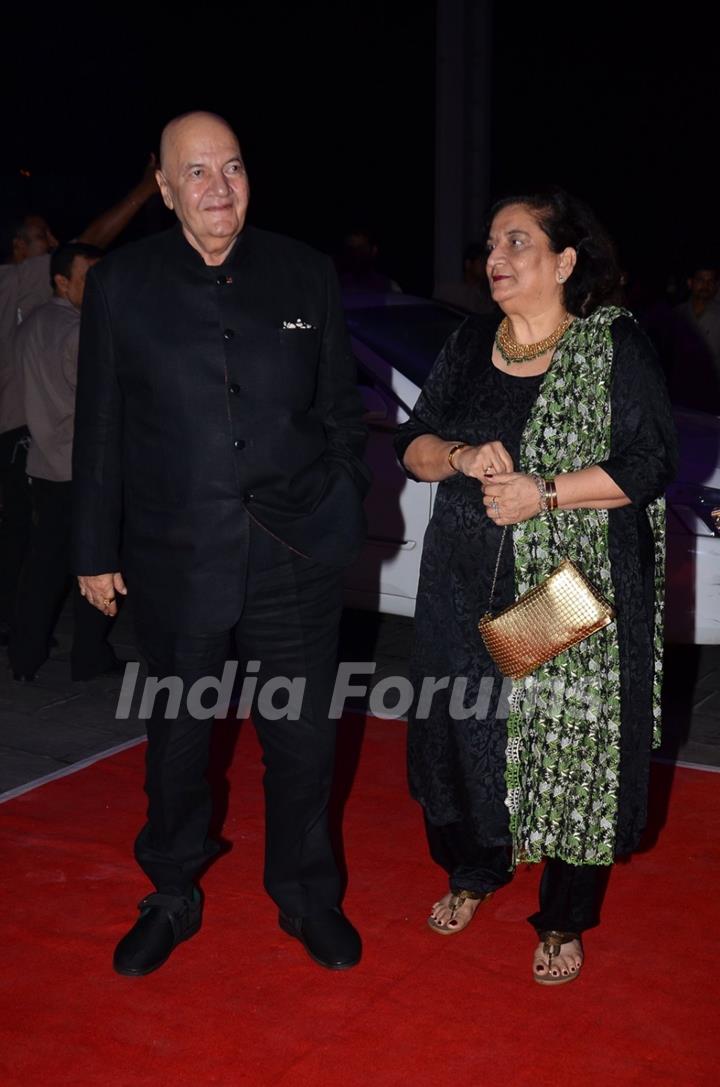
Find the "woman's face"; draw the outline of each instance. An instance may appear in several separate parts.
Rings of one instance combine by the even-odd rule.
[[[541,312],[553,304],[562,303],[564,281],[571,274],[575,261],[575,251],[569,248],[557,254],[551,250],[548,238],[529,209],[520,203],[503,208],[493,219],[488,238],[488,252],[486,269],[493,299],[504,311],[531,314]]]

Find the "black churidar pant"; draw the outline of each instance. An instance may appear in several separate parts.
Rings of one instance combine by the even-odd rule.
[[[547,859],[540,882],[540,909],[527,920],[538,932],[551,930],[580,933],[598,924],[600,903],[609,872],[608,866],[574,866],[557,859]],[[494,891],[506,884],[512,879],[510,847],[483,847],[476,845],[471,829],[461,822],[436,827],[425,818],[425,825],[431,856],[450,875],[450,885],[453,890]]]

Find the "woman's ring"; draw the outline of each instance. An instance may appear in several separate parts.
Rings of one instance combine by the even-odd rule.
[[[497,501],[494,497],[491,503],[491,507],[496,514],[499,514],[499,506]]]

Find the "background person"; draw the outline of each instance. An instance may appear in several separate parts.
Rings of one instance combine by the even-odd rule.
[[[635,849],[645,824],[650,744],[658,742],[664,521],[660,496],[676,470],[676,439],[663,378],[648,340],[630,317],[610,303],[620,282],[612,247],[588,208],[560,191],[507,198],[492,209],[486,268],[494,300],[505,315],[500,325],[472,316],[450,338],[432,370],[410,420],[401,427],[396,446],[410,475],[441,484],[425,539],[416,613],[415,676],[469,677],[465,705],[473,706],[485,676],[495,681],[488,715],[454,721],[450,706],[436,695],[429,718],[412,717],[408,734],[411,790],[423,808],[432,856],[449,874],[451,890],[434,904],[428,923],[438,934],[457,934],[468,924],[481,901],[509,881],[511,846],[520,860],[546,861],[540,888],[540,910],[529,919],[541,938],[534,956],[533,977],[545,985],[574,979],[582,966],[581,932],[597,923],[603,876],[616,855]],[[477,622],[487,608],[504,526],[513,526],[501,555],[493,613],[545,578],[566,552],[617,610],[617,621],[549,662],[514,688],[518,701],[507,720],[499,703],[501,678],[478,633]],[[555,488],[559,507],[551,515],[540,511]],[[554,684],[560,684],[561,699],[547,697]],[[560,548],[555,544],[548,518],[553,516]]]
[[[705,311],[707,339],[691,314],[691,303],[679,305],[673,301],[667,278],[662,268],[646,266],[634,269],[628,277],[624,294],[627,306],[653,343],[666,378],[669,396],[675,406],[705,412],[720,413],[720,357],[715,358],[711,349],[713,327],[720,331],[720,324],[712,325],[717,316],[717,303],[714,318],[712,312]]]
[[[27,457],[27,469],[34,512],[30,549],[22,570],[15,620],[8,653],[15,680],[32,681],[46,659],[53,627],[71,581],[70,541],[71,519],[71,466],[80,317],[87,271],[104,255],[103,249],[76,241],[59,247],[51,255],[50,270],[55,292],[53,299],[35,309],[18,330],[15,346],[17,360],[22,369],[25,415],[31,439]],[[73,680],[87,680],[120,666],[106,640],[112,619],[86,606],[75,584],[73,641],[71,652],[71,673]]]
[[[342,246],[336,260],[339,281],[342,289],[350,291],[388,293],[393,292],[402,293],[401,287],[389,276],[377,267],[379,248],[377,241],[371,232],[364,228],[353,228],[346,233],[343,239]]]
[[[679,340],[674,376],[674,386],[681,386],[684,378],[691,381],[697,391],[690,405],[701,410],[720,412],[720,398],[717,394],[717,387],[720,380],[720,302],[717,297],[719,279],[717,267],[710,263],[703,265],[694,267],[687,281],[689,295],[686,301],[677,306],[675,311],[680,321],[684,335]],[[687,398],[681,398],[680,403],[688,403]]]
[[[14,346],[18,328],[37,307],[49,301],[52,296],[50,255],[59,243],[43,215],[33,213],[6,217],[0,228],[0,291],[0,492],[2,496],[2,521],[0,525],[0,644],[8,643],[20,569],[25,557],[29,540],[32,508],[27,483],[26,460],[29,437],[25,417],[19,365],[16,360]],[[90,223],[78,237],[78,241],[104,248],[110,245],[157,190],[154,174],[155,160],[152,155],[141,181],[119,202]]]
[[[484,243],[472,242],[466,248],[463,255],[463,279],[458,282],[437,283],[432,297],[468,313],[482,313],[489,314],[496,311],[490,295],[486,272],[486,248]]]

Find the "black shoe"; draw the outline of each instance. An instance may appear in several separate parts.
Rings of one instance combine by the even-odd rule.
[[[192,900],[186,897],[155,893],[145,897],[139,904],[140,918],[116,947],[113,959],[113,965],[116,972],[128,976],[142,976],[148,974],[163,965],[177,945],[193,936],[200,929],[202,914],[202,896],[196,887]]]
[[[333,970],[349,969],[360,961],[362,948],[360,937],[357,931],[337,907],[328,910],[317,916],[292,918],[280,912],[279,921],[281,929],[301,942],[312,959],[320,965]]]

